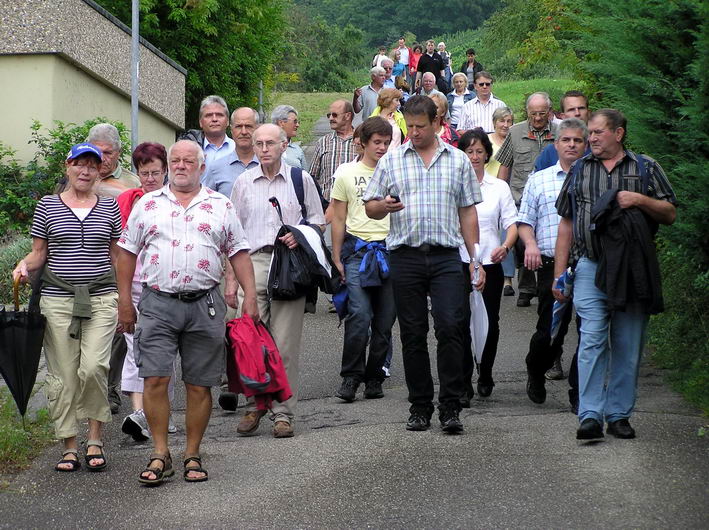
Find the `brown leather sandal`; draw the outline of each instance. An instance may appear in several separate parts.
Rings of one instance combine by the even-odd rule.
[[[184,461],[184,470],[183,477],[186,482],[202,482],[208,480],[208,474],[207,470],[202,467],[201,456],[194,456],[186,457]],[[200,477],[191,477],[187,474],[191,472],[203,473],[204,475]],[[198,463],[196,467],[187,467],[187,465],[192,462]]]
[[[165,479],[174,475],[174,470],[171,457],[169,453],[165,455],[157,453],[152,453],[150,457],[148,464],[143,472],[140,474],[138,479],[140,483],[151,486],[156,486],[162,484]],[[162,467],[152,466],[150,465],[155,461],[162,462]],[[144,475],[152,472],[156,477],[152,479]]]

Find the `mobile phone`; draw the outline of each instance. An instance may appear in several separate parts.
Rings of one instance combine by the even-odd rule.
[[[390,197],[396,201],[394,202],[400,202],[400,197],[398,195],[390,194]]]

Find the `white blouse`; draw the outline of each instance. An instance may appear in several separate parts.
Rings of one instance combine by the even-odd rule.
[[[491,254],[494,249],[500,246],[499,230],[508,228],[517,221],[517,210],[509,186],[506,182],[491,175],[486,171],[480,186],[483,198],[483,202],[475,205],[477,212],[479,231],[480,255],[476,258],[484,265],[492,264]],[[469,263],[470,257],[464,244],[459,249],[462,261]]]

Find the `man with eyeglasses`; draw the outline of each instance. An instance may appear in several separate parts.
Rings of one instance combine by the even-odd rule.
[[[421,84],[423,80],[423,75],[428,72],[432,73],[435,77],[436,84],[438,84],[439,79],[445,76],[445,65],[443,59],[435,49],[435,42],[429,39],[426,43],[426,51],[420,58],[417,66],[417,70],[415,88],[418,88]]]
[[[385,76],[383,84],[383,88],[395,88],[395,82],[392,76],[394,63],[389,57],[381,61],[381,66],[385,72]],[[364,122],[368,117],[363,119]]]
[[[272,123],[282,128],[286,134],[288,140],[288,144],[283,159],[288,165],[302,169],[306,166],[304,153],[298,142],[297,144],[291,140],[296,136],[300,123],[296,109],[289,105],[279,105],[272,111],[271,118]]]
[[[550,116],[551,102],[548,94],[544,92],[535,92],[528,97],[526,104],[528,119],[512,126],[506,138],[495,157],[501,163],[498,173],[498,177],[508,182],[516,205],[519,209],[524,188],[528,178],[534,167],[535,160],[542,150],[548,145],[553,145],[557,127],[549,121]],[[519,270],[518,282],[519,292],[517,307],[530,307],[532,297],[537,296],[537,283],[534,271],[528,270],[524,264],[525,249],[523,241],[519,238],[514,248]]]
[[[387,75],[385,69],[380,66],[374,66],[370,71],[371,83],[354,90],[353,94],[352,105],[355,113],[361,113],[362,121],[370,117],[377,105],[379,91],[383,88]]]
[[[492,116],[495,110],[506,105],[503,101],[495,97],[492,93],[492,86],[494,82],[492,75],[485,71],[480,71],[475,74],[474,79],[474,86],[477,96],[463,105],[458,125],[458,134],[462,136],[467,131],[476,128],[481,128],[488,134],[494,132],[494,127]]]
[[[292,179],[292,167],[283,161],[283,157],[288,141],[285,130],[273,124],[265,124],[254,133],[254,147],[260,161],[259,165],[241,174],[236,180],[231,197],[239,219],[243,226],[251,248],[250,252],[256,281],[256,295],[262,321],[268,326],[282,358],[293,396],[283,403],[274,402],[270,417],[273,422],[272,434],[276,438],[292,437],[299,386],[299,360],[305,302],[304,296],[295,300],[269,300],[267,289],[268,278],[273,252],[273,245],[282,224],[275,209],[268,200],[275,196],[280,203],[284,224],[298,225],[303,217]],[[307,224],[324,226],[325,220],[318,192],[312,177],[303,171],[302,177]],[[254,401],[250,401],[237,427],[237,433],[243,436],[255,435],[265,411],[257,410]],[[226,300],[233,303],[238,285],[231,281],[227,284]],[[295,248],[297,243],[293,234],[289,233],[279,239],[290,248]],[[237,296],[243,296],[240,288]]]

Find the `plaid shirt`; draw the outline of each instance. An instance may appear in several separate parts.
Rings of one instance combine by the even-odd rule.
[[[362,198],[364,202],[375,199],[382,199],[388,195],[398,195],[405,207],[402,211],[390,213],[390,231],[386,241],[388,249],[394,249],[402,245],[417,247],[426,244],[455,248],[463,244],[458,209],[482,202],[482,194],[467,156],[461,151],[437,139],[438,147],[427,169],[411,142],[407,142],[399,148],[385,154],[378,163],[374,174]]]
[[[518,219],[518,223],[523,223],[531,226],[534,230],[537,243],[542,255],[549,257],[554,257],[555,247],[558,232],[558,228],[561,218],[557,212],[555,204],[561,190],[566,177],[566,173],[558,162],[555,165],[530,175],[523,192]]]
[[[574,190],[576,217],[573,226],[574,241],[580,256],[585,256],[597,261],[602,253],[599,242],[592,237],[591,228],[591,211],[596,201],[609,189],[643,193],[637,157],[633,152],[626,150],[625,155],[609,173],[601,160],[591,154],[579,159],[575,164],[583,162],[582,172],[575,180]],[[649,183],[647,195],[652,198],[667,201],[676,205],[676,197],[668,180],[660,165],[652,159],[644,155],[647,160]],[[570,194],[573,165],[562,187],[556,205],[560,217],[573,218]]]
[[[353,161],[356,155],[352,135],[342,140],[335,131],[324,136],[318,141],[309,171],[310,174],[321,187],[325,199],[329,200],[333,181],[332,177],[336,169],[343,163]]]

